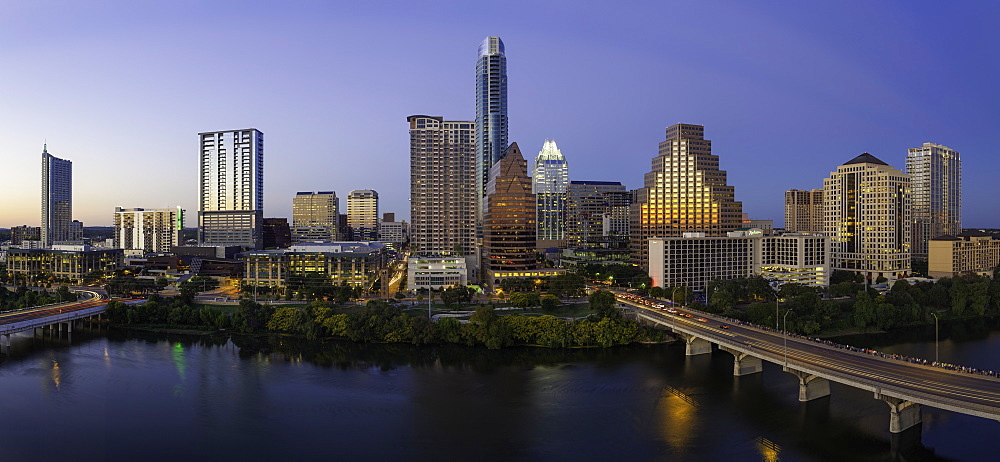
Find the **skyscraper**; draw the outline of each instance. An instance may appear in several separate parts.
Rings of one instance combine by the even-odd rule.
[[[568,164],[554,140],[546,140],[536,158],[532,179],[532,191],[536,196],[537,240],[563,240],[565,236],[566,208],[566,196],[569,183]]]
[[[502,158],[491,169],[490,180],[487,184],[487,209],[483,222],[484,268],[489,286],[494,286],[496,278],[503,277],[499,273],[537,268],[535,198],[531,190],[531,180],[527,174],[527,165],[516,143],[513,143]]]
[[[840,166],[824,182],[823,198],[825,213],[825,234],[831,238],[831,269],[849,271],[861,274],[874,280],[880,277],[894,279],[910,271],[910,177],[866,152]]]
[[[648,239],[656,237],[680,237],[686,232],[700,232],[710,236],[721,236],[742,226],[742,203],[735,200],[734,187],[727,185],[727,173],[719,168],[719,157],[712,154],[710,140],[704,139],[704,127],[700,125],[676,124],[666,129],[666,140],[660,143],[658,156],[652,159],[652,170],[644,176],[644,187],[638,190],[636,200],[632,207],[631,244],[633,262],[643,268],[648,268]]]
[[[378,213],[378,195],[377,191],[371,190],[351,190],[348,196],[347,203],[347,215],[348,225],[352,230],[354,240],[363,241],[378,239],[379,218]]]
[[[610,205],[622,205],[620,196],[611,197],[608,195],[621,194],[628,194],[626,187],[619,182],[601,181],[585,181],[578,180],[570,182],[567,189],[565,238],[570,247],[585,246],[600,241],[604,233],[604,215],[611,211]]]
[[[320,191],[318,192],[297,192],[293,199],[292,210],[292,233],[296,241],[316,240],[333,241],[338,240],[339,200],[334,191]]]
[[[263,133],[256,129],[248,129],[199,133],[200,161],[199,243],[208,246],[240,246],[258,249],[262,246],[263,204]]]
[[[411,175],[410,197],[412,232],[410,240],[418,253],[425,255],[459,255],[475,259],[469,263],[470,268],[478,268],[476,237],[476,222],[478,218],[479,197],[476,180],[477,161],[475,141],[475,123],[470,121],[446,121],[442,117],[415,115],[406,118],[409,124]]]
[[[507,148],[508,138],[507,79],[506,60],[503,42],[497,36],[491,36],[484,39],[479,48],[476,72],[476,145],[477,157],[476,170],[478,213],[482,211],[485,204],[486,184],[489,180],[490,169],[501,157]]]
[[[784,212],[784,228],[786,232],[795,233],[824,233],[823,189],[802,190],[793,189],[785,191]]]
[[[72,233],[71,229],[72,217],[72,161],[58,158],[47,153],[47,144],[43,145],[42,164],[41,244],[43,248],[49,248],[54,242],[70,240]]]
[[[910,148],[907,156],[906,171],[911,177],[911,197],[913,226],[911,230],[911,254],[915,257],[926,259],[928,255],[928,240],[943,235],[957,235],[962,232],[961,221],[961,160],[958,152],[944,146],[925,142],[922,147]]]

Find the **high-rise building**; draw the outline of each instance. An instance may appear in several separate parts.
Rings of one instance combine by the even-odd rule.
[[[658,155],[652,159],[652,170],[644,176],[644,187],[638,190],[636,200],[632,207],[631,244],[633,262],[643,268],[648,268],[648,239],[656,237],[680,237],[686,232],[700,232],[710,236],[721,236],[742,226],[742,203],[735,200],[734,187],[727,185],[727,172],[719,169],[719,157],[712,154],[711,141],[704,138],[704,127],[700,125],[676,124],[666,128],[666,140],[660,143]]]
[[[72,240],[71,232],[72,214],[72,161],[58,158],[47,153],[47,143],[43,146],[42,161],[42,190],[41,223],[41,243],[43,248],[49,248],[55,242]]]
[[[262,244],[263,204],[263,172],[264,144],[262,132],[256,129],[248,129],[199,133],[200,161],[199,243],[204,246],[240,246],[250,248],[260,248]]]
[[[832,269],[850,271],[864,275],[873,280],[882,277],[892,280],[910,272],[910,177],[866,152],[840,166],[824,182],[823,199],[826,219],[825,234],[831,238]]]
[[[371,190],[351,190],[348,196],[347,203],[348,226],[352,229],[354,240],[362,241],[377,240],[378,238],[379,218],[378,213],[378,195],[377,191]]]
[[[272,218],[264,218],[262,229],[262,248],[266,249],[281,248],[286,248],[290,246],[292,242],[291,235],[291,230],[287,218],[274,217]]]
[[[944,235],[956,235],[961,233],[961,160],[958,152],[947,147],[932,143],[924,143],[922,147],[909,148],[906,163],[906,172],[911,176],[911,200],[912,208],[911,253],[914,257],[926,259],[928,255],[928,240]]]
[[[320,191],[318,192],[297,192],[293,199],[292,233],[296,242],[316,240],[335,241],[340,238],[338,232],[339,200],[334,191]]]
[[[485,262],[484,269],[489,286],[494,286],[494,275],[498,273],[531,269],[537,267],[535,198],[531,190],[531,180],[527,173],[527,165],[516,143],[513,143],[499,162],[492,167],[489,181],[487,185],[487,209],[483,222]]]
[[[536,196],[537,240],[565,240],[566,206],[566,196],[569,183],[568,164],[565,158],[557,146],[554,140],[546,140],[543,144],[542,150],[536,156],[532,179],[532,191]]]
[[[584,246],[599,241],[604,234],[604,215],[611,210],[609,206],[613,203],[620,205],[620,196],[614,195],[628,192],[620,182],[602,181],[584,181],[576,180],[570,182],[567,189],[565,238],[569,246]]]
[[[41,227],[34,227],[26,225],[11,227],[11,245],[20,245],[25,241],[40,241],[41,237]]]
[[[823,189],[804,190],[792,189],[786,191],[784,205],[785,209],[784,218],[784,228],[786,232],[799,233],[824,233],[824,226]]]
[[[476,136],[476,181],[478,210],[482,211],[485,205],[486,185],[490,178],[490,169],[501,158],[508,146],[507,72],[504,45],[498,36],[489,36],[479,45],[476,73],[476,118],[475,122]]]
[[[134,208],[128,209],[116,207],[114,215],[114,247],[126,250],[152,252],[170,252],[173,247],[181,245],[184,220],[184,210],[179,207],[172,209],[150,209]]]
[[[606,208],[603,214],[602,225],[602,234],[606,237],[619,237],[623,239],[627,242],[630,234],[630,208],[635,196],[634,191],[610,191],[604,193]]]
[[[452,255],[467,256],[470,269],[476,270],[478,266],[476,235],[476,225],[479,215],[476,176],[477,162],[475,140],[475,123],[470,121],[446,121],[442,117],[414,115],[408,117],[410,141],[411,183],[410,189],[411,245],[422,255]]]

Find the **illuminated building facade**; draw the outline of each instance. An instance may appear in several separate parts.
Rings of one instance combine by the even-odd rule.
[[[654,286],[665,287],[685,286],[697,290],[706,290],[711,282],[718,279],[727,280],[757,275],[783,283],[795,283],[817,287],[829,286],[830,266],[830,238],[821,235],[787,234],[779,236],[765,236],[761,230],[756,228],[748,231],[729,232],[727,236],[708,236],[704,233],[686,233],[681,237],[649,239],[650,260],[648,270]]]
[[[565,158],[553,140],[546,140],[536,158],[532,179],[532,191],[536,196],[536,208],[537,240],[563,240],[565,235],[567,190],[569,183],[568,164]]]
[[[478,267],[476,229],[480,203],[476,180],[476,164],[475,123],[470,121],[446,121],[442,117],[418,115],[408,116],[410,143],[410,190],[411,244],[421,255],[462,255],[472,260],[467,263],[475,271]]]
[[[248,129],[199,133],[200,155],[200,197],[198,213],[199,226],[198,239],[200,244],[206,246],[239,246],[249,248],[260,248],[262,244],[263,206],[263,134],[258,129]]]
[[[785,192],[784,211],[784,228],[786,232],[805,233],[820,233],[824,232],[825,223],[823,201],[823,189],[804,190],[792,189]]]
[[[114,244],[116,248],[127,250],[138,250],[146,252],[154,252],[169,253],[174,246],[182,245],[182,234],[184,223],[184,210],[179,207],[172,209],[149,209],[135,208],[127,209],[116,207],[114,217]]]
[[[727,185],[727,173],[719,168],[719,157],[712,154],[711,141],[704,138],[704,127],[700,125],[676,124],[666,128],[666,140],[660,143],[658,156],[652,159],[652,169],[644,176],[644,187],[637,191],[631,214],[631,246],[633,262],[641,267],[648,267],[648,244],[650,238],[678,237],[687,232],[704,233],[708,236],[721,236],[742,226],[742,203],[735,200],[734,187]]]
[[[613,210],[613,205],[621,205],[624,200],[620,194],[628,194],[627,188],[619,182],[601,181],[578,181],[571,181],[567,189],[566,222],[565,238],[569,247],[584,246],[594,242],[599,242],[605,234],[604,230],[605,214]]]
[[[536,246],[535,196],[531,191],[531,180],[527,174],[527,164],[518,147],[517,143],[513,143],[501,159],[493,166],[487,188],[487,208],[483,222],[485,262],[484,267],[489,285],[495,287],[492,277],[493,273],[534,269],[538,266]]]
[[[453,256],[435,257],[420,256],[416,257],[409,257],[407,261],[407,290],[411,291],[430,288],[436,290],[456,286],[463,286],[468,284],[468,270],[465,257]]]
[[[42,162],[42,188],[41,221],[41,244],[43,248],[50,248],[54,242],[75,240],[71,229],[72,217],[72,161],[58,158],[47,153],[47,145],[43,145]]]
[[[338,232],[339,206],[339,199],[334,191],[320,191],[318,192],[297,192],[293,198],[292,211],[292,227],[298,230],[294,235],[300,240],[312,240],[335,241],[340,239]]]
[[[925,142],[922,147],[909,148],[906,163],[906,171],[910,176],[911,203],[912,209],[911,254],[917,258],[928,258],[928,240],[944,235],[956,235],[962,231],[961,220],[961,160],[958,152],[945,146]]]
[[[378,195],[377,191],[371,190],[354,190],[349,193],[347,201],[347,215],[348,225],[352,230],[353,240],[364,241],[378,239],[379,216],[378,207]]]
[[[345,284],[366,289],[372,286],[379,273],[379,257],[381,250],[369,250],[347,251],[338,245],[328,248],[316,248],[314,252],[307,248],[291,248],[287,250],[262,250],[245,253],[242,258],[244,263],[244,284],[271,288],[284,287],[292,283],[307,281],[310,276],[320,275],[331,285]]]
[[[95,250],[87,246],[79,245],[77,246],[65,246],[66,249],[8,249],[7,254],[7,271],[16,274],[17,279],[22,281],[33,276],[50,275],[57,280],[66,280],[79,283],[89,274],[97,272],[108,274],[123,266],[124,256],[123,249],[105,249]]]
[[[996,268],[1000,265],[1000,238],[980,231],[969,231],[953,235],[945,235],[931,238],[928,244],[928,276],[933,278],[954,277],[969,273],[973,273],[987,277],[992,277]]]
[[[479,47],[476,71],[476,118],[475,122],[476,164],[476,172],[477,210],[483,210],[485,205],[486,185],[489,181],[491,168],[500,159],[508,145],[507,70],[504,44],[498,36],[490,36],[485,38]]]
[[[906,275],[910,270],[910,177],[867,152],[838,167],[824,182],[825,235],[832,237],[832,269],[849,271],[864,275],[874,280],[881,276],[891,280]]]

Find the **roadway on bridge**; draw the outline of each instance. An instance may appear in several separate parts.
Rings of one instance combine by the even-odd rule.
[[[21,310],[0,313],[0,326],[31,320],[44,318],[55,315],[69,313],[99,306],[108,302],[106,295],[92,290],[84,289],[78,289],[74,292],[82,293],[88,296],[87,300],[29,308]]]
[[[828,371],[832,374],[862,383],[871,383],[887,392],[891,389],[905,389],[937,399],[921,400],[924,404],[951,409],[935,401],[963,402],[963,407],[978,410],[972,414],[990,418],[1000,417],[1000,379],[990,376],[954,371],[932,366],[912,363],[839,348],[819,342],[762,329],[754,326],[737,324],[729,320],[683,307],[676,307],[677,313],[673,314],[655,306],[665,302],[646,298],[631,300],[623,298],[621,293],[616,293],[619,302],[643,310],[648,315],[685,328],[703,339],[720,345],[741,347],[752,355],[780,365],[784,364],[786,353],[788,367],[795,370],[807,369]],[[842,383],[848,382],[837,378],[829,378]],[[784,346],[787,340],[787,351]]]

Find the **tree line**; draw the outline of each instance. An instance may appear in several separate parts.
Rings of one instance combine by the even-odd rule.
[[[0,312],[4,312],[57,303],[70,302],[78,300],[78,295],[72,292],[65,286],[61,286],[57,289],[53,291],[43,290],[31,290],[22,284],[14,290],[10,290],[3,286],[0,286]]]

